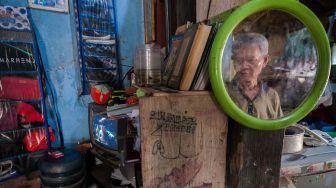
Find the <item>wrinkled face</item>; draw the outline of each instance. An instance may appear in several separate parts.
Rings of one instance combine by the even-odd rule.
[[[266,65],[268,61],[268,55],[262,55],[260,52],[259,48],[255,45],[252,45],[248,46],[244,46],[235,50],[233,54],[232,58],[234,62],[234,67],[237,73],[238,78],[242,81],[256,80],[260,74],[262,70]]]

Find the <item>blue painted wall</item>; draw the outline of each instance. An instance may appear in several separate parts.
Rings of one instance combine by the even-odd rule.
[[[63,130],[65,144],[69,146],[78,142],[78,141],[89,140],[87,106],[91,100],[89,96],[78,96],[78,89],[80,82],[78,59],[76,37],[73,10],[73,1],[69,0],[70,12],[67,14],[41,10],[36,9],[32,9],[32,21],[37,35],[37,39],[41,50],[43,62],[47,73],[51,81],[57,97],[57,103]],[[118,24],[118,29],[120,40],[120,56],[124,65],[132,66],[135,47],[140,44],[144,44],[143,17],[143,0],[116,0],[116,4]],[[27,1],[19,0],[1,0],[1,4],[5,5],[22,6],[27,6]],[[125,72],[128,70],[128,66],[123,71]]]
[[[120,48],[120,57],[122,65],[133,65],[134,54],[136,47],[140,44],[144,44],[144,17],[143,4],[143,0],[116,0],[116,5],[118,24],[119,38]],[[130,67],[123,66],[123,72],[124,74],[128,71]],[[124,84],[129,86],[129,82],[125,81]]]

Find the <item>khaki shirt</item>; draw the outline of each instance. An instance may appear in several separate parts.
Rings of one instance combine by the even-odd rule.
[[[269,87],[265,84],[261,84],[261,88],[259,92],[254,99],[251,100],[246,96],[242,93],[238,83],[235,81],[231,81],[227,86],[228,91],[232,99],[236,104],[239,107],[245,112],[251,115],[260,119],[275,119],[279,118],[283,116],[283,112],[282,111],[279,97],[277,92],[273,89]]]

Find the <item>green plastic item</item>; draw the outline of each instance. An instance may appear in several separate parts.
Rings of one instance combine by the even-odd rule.
[[[146,93],[143,89],[139,88],[138,90],[137,88],[136,95],[138,97],[143,97],[147,94]]]
[[[236,121],[245,126],[248,127],[259,130],[275,130],[287,127],[297,122],[307,115],[314,107],[323,93],[327,83],[330,72],[330,47],[326,32],[319,20],[312,11],[298,1],[294,0],[281,0],[277,1],[269,0],[252,0],[238,8],[228,17],[219,30],[216,36],[211,52],[210,67],[210,79],[215,96],[218,102],[226,113]],[[246,113],[239,108],[230,97],[225,87],[222,75],[222,57],[226,41],[227,41],[230,35],[239,23],[249,16],[263,10],[278,10],[289,13],[294,16],[304,24],[310,32],[316,44],[318,55],[318,64],[315,81],[311,89],[311,91],[301,105],[294,110],[289,114],[281,118],[269,120],[256,118]]]
[[[327,132],[327,134],[329,134],[332,138],[336,138],[336,132]]]

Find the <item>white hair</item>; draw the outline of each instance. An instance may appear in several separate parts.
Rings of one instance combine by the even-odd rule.
[[[261,54],[263,55],[267,55],[268,53],[268,46],[269,48],[268,40],[262,34],[256,33],[239,33],[235,35],[234,34],[233,47],[232,45],[233,52],[238,49],[245,46],[257,45],[259,48]]]

